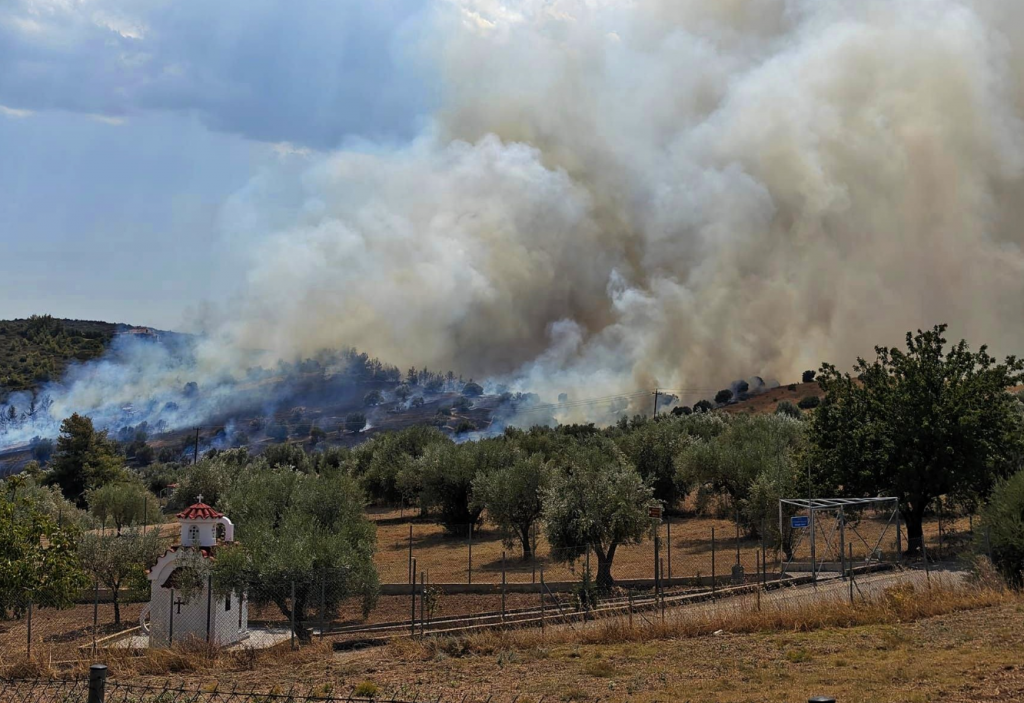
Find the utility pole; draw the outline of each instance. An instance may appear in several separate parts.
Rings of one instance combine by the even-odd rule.
[[[660,390],[656,389],[653,394],[654,396],[654,409],[653,413],[654,417],[657,417],[658,411],[658,399],[660,394]]]
[[[196,432],[194,448],[194,465],[197,464],[198,458],[199,434],[199,428],[197,427],[195,428]]]

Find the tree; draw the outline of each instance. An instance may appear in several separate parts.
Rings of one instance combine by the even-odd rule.
[[[473,500],[473,482],[479,476],[510,465],[515,457],[512,447],[504,438],[493,438],[458,445],[450,442],[433,444],[426,450],[420,460],[420,473],[422,482],[421,503],[422,509],[435,515],[438,522],[451,534],[464,534],[465,530],[475,528],[480,522],[483,507]]]
[[[309,434],[310,442],[314,447],[326,439],[327,435],[326,431],[316,426],[312,426]]]
[[[364,396],[363,402],[365,406],[370,407],[380,405],[383,401],[383,396],[379,390],[372,390]]]
[[[215,456],[206,458],[184,469],[179,476],[171,503],[178,509],[182,509],[197,502],[201,494],[205,503],[212,506],[218,506],[231,485],[232,476],[248,463],[249,455],[245,449],[238,449],[219,453]]]
[[[719,418],[721,431],[708,433],[687,443],[676,458],[679,480],[686,485],[706,486],[730,497],[740,519],[751,534],[758,534],[762,523],[768,526],[775,524],[770,518],[774,509],[777,515],[778,499],[795,490],[804,443],[804,426],[802,422],[781,414],[752,416],[742,415],[727,419]]]
[[[741,394],[749,392],[749,383],[745,380],[740,380],[736,385],[736,393]]]
[[[76,413],[62,422],[61,431],[51,463],[50,482],[58,485],[68,499],[84,505],[84,492],[121,479],[125,475],[122,464],[105,432],[96,432],[90,418]]]
[[[368,612],[378,596],[379,582],[373,559],[376,529],[363,513],[363,495],[354,479],[341,469],[332,469],[319,473],[297,472],[288,467],[268,468],[262,460],[257,460],[239,476],[226,499],[226,508],[235,522],[237,543],[219,548],[213,569],[214,589],[220,592],[246,593],[255,605],[275,604],[286,618],[294,617],[297,638],[308,642],[311,633],[306,625],[310,612],[321,604],[332,613],[346,597],[362,596],[364,612]],[[295,598],[290,598],[293,585]]]
[[[696,403],[693,407],[693,413],[706,413],[710,412],[714,410],[714,406],[709,400],[703,399]]]
[[[776,407],[775,413],[795,418],[798,418],[802,417],[802,413],[800,409],[790,401],[784,400],[778,403]]]
[[[354,412],[347,415],[345,419],[344,428],[347,431],[353,433],[359,433],[366,425],[366,416],[360,412]]]
[[[462,390],[462,394],[467,397],[478,397],[483,394],[483,389],[481,385],[471,381],[466,383]]]
[[[151,524],[160,522],[161,515],[158,499],[139,483],[126,481],[106,485],[86,493],[90,512],[104,526],[109,518],[119,535],[124,527],[142,523]]]
[[[41,510],[34,500],[19,494],[19,488],[24,482],[23,477],[14,477],[4,482],[5,491],[0,496],[0,618],[6,618],[10,614],[20,618],[30,602],[36,607],[71,608],[88,581],[80,567],[77,552],[77,529],[71,525],[59,526],[56,520]]]
[[[652,490],[613,443],[600,437],[573,443],[562,456],[555,459],[557,468],[544,495],[544,514],[547,536],[554,558],[563,562],[571,562],[584,556],[592,548],[598,562],[597,581],[599,588],[610,588],[613,584],[612,567],[616,551],[620,545],[640,543],[652,530],[649,509],[656,504]]]
[[[802,375],[802,383],[809,383],[814,381],[816,374],[815,370],[805,370]]]
[[[807,396],[798,401],[798,408],[807,410],[817,408],[820,404],[820,398],[817,396]]]
[[[732,390],[727,389],[722,389],[715,395],[714,402],[720,405],[725,404],[732,400],[733,396]]]
[[[517,450],[511,463],[493,471],[478,474],[471,484],[474,502],[485,509],[490,520],[504,531],[506,547],[511,547],[516,539],[520,542],[524,560],[528,560],[532,555],[531,530],[539,519],[543,508],[542,498],[550,477],[550,468],[541,454],[528,455]]]
[[[653,489],[654,497],[669,507],[673,507],[685,493],[686,486],[677,481],[675,457],[686,440],[690,422],[662,416],[654,421],[641,416],[626,424],[616,442],[630,462]]]
[[[409,385],[403,384],[398,386],[395,390],[395,395],[401,402],[407,400],[412,393],[412,390]]]
[[[1024,587],[1024,469],[1010,477],[999,482],[995,487],[988,502],[982,510],[982,529],[978,533],[978,539],[983,542],[987,542],[987,546],[991,551],[993,563],[1014,588]]]
[[[94,532],[83,535],[79,547],[79,556],[84,567],[111,591],[115,624],[119,625],[121,621],[120,604],[120,594],[123,587],[129,585],[141,589],[145,583],[145,570],[153,565],[160,556],[164,547],[159,530],[134,527],[118,533],[102,535]]]
[[[1024,363],[1011,356],[999,365],[984,346],[972,353],[964,340],[946,349],[945,324],[906,336],[907,351],[876,346],[876,361],[858,360],[852,376],[824,363],[817,379],[826,396],[813,418],[811,465],[817,472],[813,479],[818,496],[828,492],[852,496],[890,495],[897,497],[907,526],[909,552],[921,550],[923,518],[928,505],[937,495],[988,494],[997,478],[1008,476],[1024,458],[1024,435],[1020,403],[1006,390],[1024,381]]]

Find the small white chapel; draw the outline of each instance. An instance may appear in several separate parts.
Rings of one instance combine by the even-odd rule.
[[[203,502],[200,494],[197,502],[176,515],[180,523],[180,543],[168,549],[148,572],[148,578],[151,583],[151,597],[149,605],[140,618],[143,632],[149,634],[149,647],[166,647],[172,644],[189,640],[207,641],[218,646],[230,645],[248,637],[248,604],[246,598],[233,593],[224,595],[209,591],[208,582],[184,598],[176,586],[180,580],[185,555],[197,554],[203,559],[215,560],[218,545],[234,542],[234,525],[226,516]]]

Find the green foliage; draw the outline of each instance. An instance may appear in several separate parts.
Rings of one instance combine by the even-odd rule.
[[[371,390],[364,396],[363,403],[366,407],[371,407],[379,405],[383,402],[383,396],[379,390]]]
[[[597,608],[600,601],[600,594],[598,586],[594,579],[590,568],[586,567],[582,571],[580,579],[573,587],[572,595],[575,609],[582,612],[587,613]]]
[[[786,400],[778,402],[775,412],[777,414],[799,419],[803,414],[799,408],[790,401]]]
[[[527,455],[522,450],[514,448],[512,461],[491,471],[478,473],[471,484],[474,503],[486,510],[488,518],[504,532],[506,547],[511,547],[517,539],[521,545],[523,560],[529,559],[532,555],[531,530],[540,518],[543,509],[542,496],[550,478],[550,469],[542,454]]]
[[[710,412],[714,410],[714,406],[709,400],[703,399],[694,404],[693,409],[694,413],[706,413]]]
[[[295,615],[299,638],[308,639],[309,633],[304,624],[310,612],[317,607],[322,593],[327,608],[333,610],[346,597],[361,596],[367,613],[375,601],[379,590],[378,577],[373,562],[375,527],[364,517],[362,493],[353,478],[341,469],[330,469],[320,473],[305,473],[287,468],[269,468],[264,460],[258,458],[237,476],[226,499],[226,510],[235,522],[237,543],[220,548],[214,568],[214,587],[221,592],[246,592],[254,604],[276,604],[286,618]],[[295,587],[295,600],[289,599],[293,582]]]
[[[288,428],[284,423],[276,422],[268,425],[266,432],[267,436],[272,440],[279,443],[286,441],[288,436]]]
[[[199,494],[203,496],[203,502],[212,506],[220,505],[230,486],[233,476],[246,466],[250,458],[247,451],[242,448],[219,453],[216,456],[205,458],[181,471],[170,504],[177,509],[182,509],[197,502]]]
[[[158,524],[162,521],[158,500],[137,481],[123,481],[105,485],[87,492],[87,498],[90,514],[104,526],[109,520],[119,535],[126,526],[140,524]]]
[[[61,431],[51,463],[50,482],[59,486],[66,497],[82,506],[85,501],[85,492],[122,479],[126,476],[113,442],[107,438],[106,432],[96,432],[90,418],[76,413],[62,422]]]
[[[683,448],[676,461],[680,481],[689,486],[705,486],[730,496],[741,521],[751,534],[757,534],[762,524],[771,529],[777,521],[778,499],[796,491],[805,442],[803,422],[784,415],[770,415],[718,417],[720,424],[717,432],[696,438]]]
[[[802,375],[802,383],[809,383],[814,381],[816,374],[815,370],[805,370]]]
[[[910,551],[921,549],[923,516],[930,502],[938,495],[986,495],[998,478],[1010,475],[1024,458],[1024,434],[1020,403],[1006,390],[1024,380],[1024,363],[1010,356],[1001,365],[982,348],[972,353],[964,341],[947,348],[944,324],[906,337],[907,351],[878,347],[874,363],[859,359],[851,376],[825,363],[817,379],[826,396],[813,418],[811,465],[818,473],[813,478],[817,495],[841,492],[848,496],[891,495],[897,497],[907,524]]]
[[[544,515],[546,523],[546,534],[555,558],[563,562],[572,562],[584,556],[589,548],[593,550],[598,560],[597,584],[605,589],[613,584],[612,567],[616,550],[620,545],[639,543],[652,530],[648,510],[654,504],[653,491],[643,480],[622,452],[609,440],[597,437],[568,445],[566,452],[555,460],[557,469],[544,496]]]
[[[157,529],[131,527],[117,534],[108,533],[103,535],[92,532],[81,536],[78,550],[81,562],[85,569],[111,591],[116,625],[121,623],[120,605],[122,588],[129,586],[135,590],[145,592],[145,570],[154,565],[165,547]]]
[[[361,485],[369,498],[377,503],[394,504],[400,501],[413,502],[418,498],[419,471],[414,464],[431,444],[451,442],[444,434],[433,428],[415,426],[398,432],[384,433],[361,447],[357,452],[368,459],[363,466],[357,464],[356,469]]]
[[[90,360],[102,356],[118,327],[110,323],[55,319],[48,315],[21,319],[0,321],[0,402],[11,392],[32,390],[42,383],[59,380],[70,362]]]
[[[344,424],[344,429],[349,432],[354,433],[360,433],[365,426],[367,422],[365,414],[358,412],[353,412],[346,416]]]
[[[806,410],[817,408],[821,402],[820,397],[811,395],[813,396],[807,396],[801,399],[798,403],[798,408]]]
[[[715,394],[714,402],[720,405],[725,404],[732,400],[733,394],[731,390],[727,389],[722,389]]]
[[[515,458],[513,446],[503,438],[493,438],[457,445],[451,442],[434,444],[430,446],[419,461],[422,482],[421,505],[424,510],[434,515],[439,523],[451,534],[464,534],[469,527],[478,525],[483,508],[479,502],[473,500],[473,482],[477,477],[510,466]]]
[[[464,396],[471,397],[478,397],[483,394],[483,389],[481,385],[471,381],[463,385],[462,393]]]
[[[997,483],[988,502],[982,510],[982,529],[977,532],[977,539],[981,542],[979,546],[991,549],[993,563],[1012,586],[1019,588],[1024,587],[1024,469],[1010,477]]]
[[[697,426],[700,421],[678,420],[670,416],[662,416],[654,420],[639,415],[628,423],[619,423],[616,442],[627,458],[654,490],[654,497],[669,507],[674,507],[684,495],[689,487],[677,481],[674,459],[688,437],[690,428]]]
[[[22,495],[20,489],[26,480],[21,477],[14,477],[4,482],[4,490],[0,498],[0,618],[5,618],[10,614],[21,617],[30,601],[37,607],[70,608],[88,581],[80,567],[77,552],[78,530],[72,525],[58,526],[57,522],[42,509],[30,495]]]

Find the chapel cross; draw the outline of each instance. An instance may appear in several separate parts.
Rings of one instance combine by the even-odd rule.
[[[177,607],[177,613],[175,613],[180,615],[181,611],[181,606],[187,602],[183,601],[181,597],[179,596],[177,600],[175,601],[174,605],[178,606]]]
[[[201,493],[197,495],[197,501],[198,503],[202,503],[203,501],[203,497]]]

